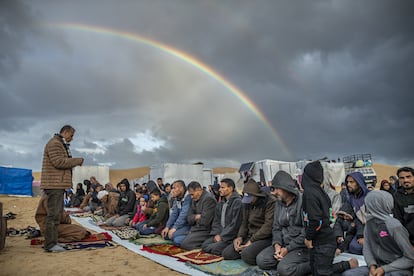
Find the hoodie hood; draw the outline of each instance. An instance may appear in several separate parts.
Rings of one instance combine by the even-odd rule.
[[[146,185],[149,195],[150,194],[155,190],[159,190],[158,186],[157,185],[153,180],[149,180]]]
[[[297,196],[298,196],[299,192],[296,183],[292,178],[287,172],[281,170],[277,172],[272,181],[272,186],[275,188],[282,189],[291,193]]]
[[[353,172],[348,174],[347,174],[345,178],[345,184],[348,177],[349,176],[350,176],[355,180],[362,190],[363,192],[363,196],[365,196],[369,191],[365,182],[365,179],[362,173],[360,172]]]
[[[393,196],[389,193],[385,191],[374,190],[367,195],[365,199],[365,204],[367,212],[367,220],[370,220],[372,218],[376,218],[382,220],[388,220],[388,218],[391,218],[391,214],[393,213],[393,209],[394,205]]]
[[[370,192],[367,187],[363,176],[362,173],[358,172],[352,172],[346,176],[345,181],[346,182],[347,177],[350,176],[355,180],[360,187],[362,192],[362,193],[359,197],[355,197],[355,195],[348,192],[349,197],[349,201],[355,213],[357,218],[364,224],[366,223],[365,199],[368,193]]]
[[[321,184],[323,181],[323,168],[320,162],[319,161],[316,161],[309,163],[305,166],[304,171],[302,177],[302,185],[305,190],[314,187],[312,188],[319,187],[320,189]]]

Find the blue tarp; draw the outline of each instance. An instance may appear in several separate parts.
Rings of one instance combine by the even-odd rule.
[[[27,169],[15,168],[0,167],[0,194],[14,195],[18,195],[33,196],[32,189],[33,176],[32,175],[32,170]]]

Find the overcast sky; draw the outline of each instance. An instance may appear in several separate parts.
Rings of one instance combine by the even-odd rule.
[[[237,167],[244,162],[266,159],[293,161],[303,159],[336,158],[357,153],[371,153],[375,162],[399,165],[414,164],[414,148],[411,144],[414,137],[414,30],[414,1],[309,1],[191,0],[105,1],[100,0],[58,1],[26,1],[6,0],[0,3],[0,164],[40,171],[44,144],[65,124],[72,124],[77,130],[71,146],[72,155],[86,157],[85,165],[105,164],[117,169],[146,166],[166,162],[204,162],[207,167],[228,166]],[[174,55],[178,51],[186,55],[187,59]],[[203,71],[200,67],[210,68],[214,74]],[[156,45],[171,49],[162,52]],[[189,60],[201,62],[198,67]],[[130,33],[129,39],[120,33]],[[107,31],[96,32],[98,27]]]

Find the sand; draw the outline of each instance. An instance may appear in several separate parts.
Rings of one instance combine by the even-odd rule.
[[[184,275],[156,263],[129,250],[121,246],[114,248],[107,248],[92,250],[71,251],[60,253],[45,253],[40,246],[30,246],[30,240],[25,239],[25,236],[17,237],[6,237],[6,245],[4,249],[0,251],[0,276],[11,275],[15,276],[28,275],[80,275],[84,276],[95,275],[146,275]],[[3,204],[3,214],[10,212],[17,214],[16,219],[8,220],[8,228],[12,227],[18,229],[22,229],[31,226],[38,227],[34,219],[34,214],[40,197],[25,198],[17,197],[0,196],[0,200]]]

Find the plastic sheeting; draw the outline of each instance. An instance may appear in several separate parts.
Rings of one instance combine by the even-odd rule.
[[[16,168],[0,167],[0,194],[12,195],[33,196],[32,189],[33,176],[32,175],[32,170],[26,169]]]

